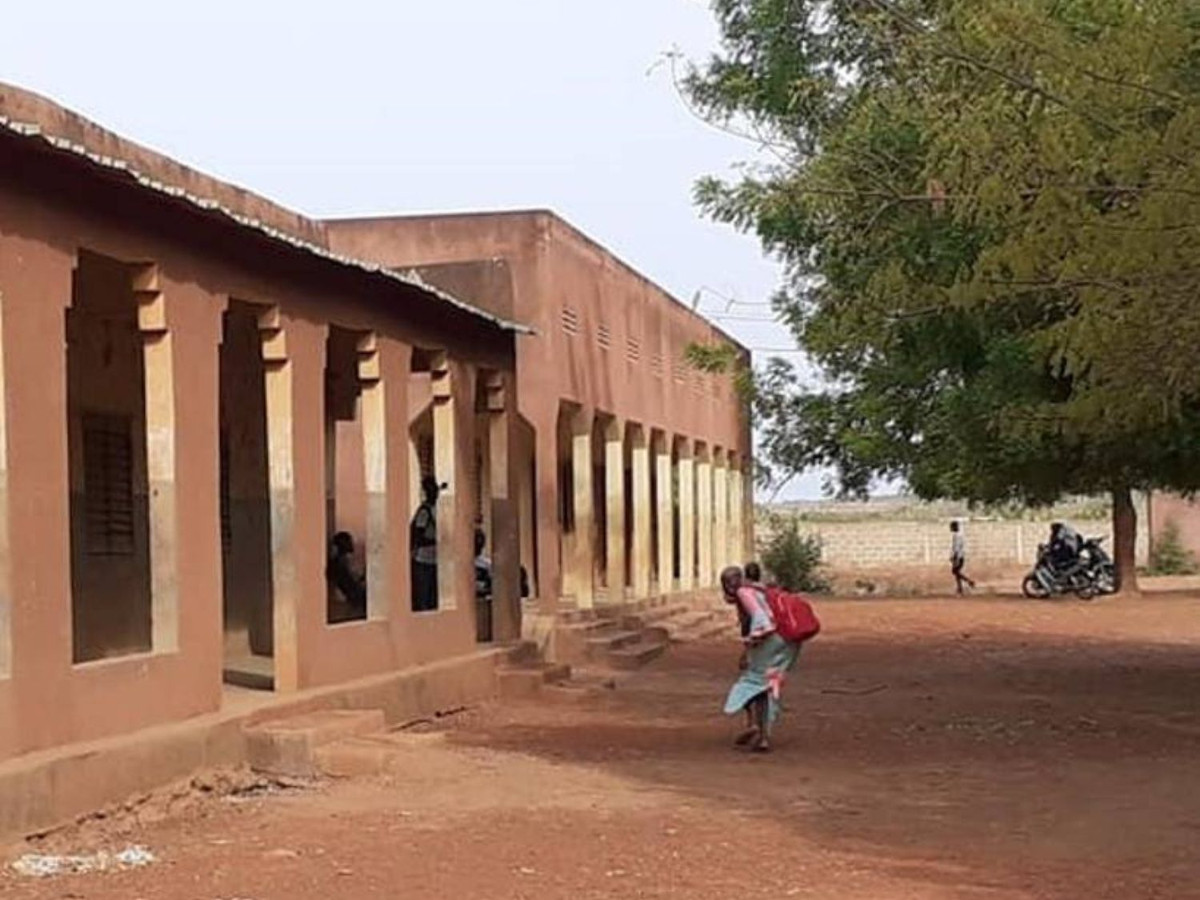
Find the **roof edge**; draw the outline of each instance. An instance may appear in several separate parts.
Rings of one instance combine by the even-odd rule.
[[[331,225],[399,221],[414,222],[452,219],[519,218],[535,219],[545,217],[577,239],[610,259],[617,265],[664,296],[671,302],[708,326],[725,340],[748,355],[752,353],[750,349],[726,330],[698,312],[672,292],[552,209],[547,207],[531,207],[527,208],[446,212],[389,214],[385,213],[362,216],[341,216],[324,218],[321,222]]]
[[[87,163],[96,170],[125,180],[133,186],[189,205],[200,213],[221,218],[236,226],[336,265],[416,289],[467,314],[487,322],[505,331],[528,335],[537,333],[532,327],[494,315],[422,280],[415,272],[402,273],[374,263],[337,253],[325,245],[252,216],[212,197],[206,197],[158,179],[143,171],[127,159],[98,152],[76,140],[52,133],[40,122],[18,120],[0,113],[0,132],[40,145],[52,151],[70,155]],[[316,235],[323,233],[323,221],[303,216],[250,192],[197,172],[168,157],[125,140],[39,95],[0,82],[0,101],[10,95],[21,105],[42,107],[52,117],[70,118],[77,128],[94,128],[103,139],[114,142],[117,148],[129,147],[168,168],[192,175],[217,189],[234,192],[265,204],[265,208],[310,226]]]

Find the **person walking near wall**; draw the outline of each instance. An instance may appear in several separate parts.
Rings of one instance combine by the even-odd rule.
[[[963,585],[972,590],[976,587],[976,582],[965,574],[966,556],[966,544],[965,535],[960,522],[956,521],[950,523],[951,539],[951,571],[956,583],[956,591],[959,596],[964,595],[966,591]]]

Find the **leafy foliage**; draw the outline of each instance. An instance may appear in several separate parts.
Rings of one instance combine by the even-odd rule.
[[[1168,521],[1153,543],[1149,571],[1152,575],[1195,575],[1200,569],[1194,554],[1183,547],[1178,526],[1174,521]]]
[[[822,557],[822,544],[818,535],[801,533],[799,521],[795,517],[774,515],[767,524],[766,537],[760,549],[762,564],[770,575],[786,590],[813,593],[825,593],[831,590],[830,584],[820,572]]]
[[[1130,510],[1130,490],[1168,486],[1187,491],[1200,488],[1200,368],[1192,361],[1200,320],[1191,308],[1200,288],[1200,8],[1188,0],[1012,0],[1003,4],[958,0],[715,0],[714,8],[724,39],[722,52],[688,74],[683,85],[696,108],[712,122],[755,136],[772,160],[732,183],[707,178],[696,187],[700,207],[717,220],[754,232],[784,266],[786,283],[773,304],[821,374],[820,388],[804,384],[795,368],[775,360],[757,378],[754,394],[768,460],[784,476],[818,465],[835,471],[831,490],[863,495],[875,478],[904,478],[919,497],[1047,504],[1065,493],[1112,492],[1117,510]],[[1133,518],[1118,513],[1118,561],[1131,572]]]

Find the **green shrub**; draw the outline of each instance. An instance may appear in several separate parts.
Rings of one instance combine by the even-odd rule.
[[[1195,556],[1192,552],[1183,547],[1178,527],[1174,521],[1168,521],[1162,531],[1153,542],[1149,571],[1153,575],[1195,575],[1200,569]]]
[[[821,574],[822,549],[821,538],[816,535],[802,533],[798,519],[790,516],[776,516],[771,519],[767,527],[767,536],[760,546],[762,566],[785,590],[815,593],[828,593],[831,589],[830,582]]]

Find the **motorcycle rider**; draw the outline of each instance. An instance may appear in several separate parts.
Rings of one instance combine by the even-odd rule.
[[[1061,575],[1071,575],[1081,564],[1081,553],[1083,545],[1083,540],[1079,533],[1069,525],[1061,522],[1054,522],[1051,526],[1049,549],[1052,563],[1057,573]]]

